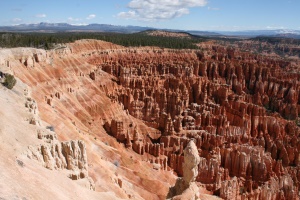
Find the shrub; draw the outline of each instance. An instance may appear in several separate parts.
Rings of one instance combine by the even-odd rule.
[[[46,129],[51,130],[49,131],[55,132],[55,130],[53,126],[47,126]]]
[[[115,160],[114,160],[113,164],[117,167],[121,166],[120,165],[119,161]]]
[[[5,77],[5,79],[3,83],[3,85],[9,89],[12,89],[15,85],[17,81],[16,80],[14,76],[10,74],[7,74]]]
[[[24,165],[23,161],[17,159],[17,164],[22,167],[24,167]]]

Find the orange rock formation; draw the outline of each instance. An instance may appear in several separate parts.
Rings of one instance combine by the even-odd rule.
[[[195,142],[200,158],[196,180],[203,187],[224,199],[298,199],[300,182],[300,142],[299,138],[300,130],[296,123],[300,113],[300,73],[286,73],[291,64],[286,61],[240,52],[235,49],[209,45],[203,51],[193,50],[179,50],[152,48],[126,48],[109,43],[91,40],[81,40],[56,50],[14,54],[15,58],[5,58],[1,62],[12,70],[16,76],[32,88],[32,97],[38,101],[41,119],[54,126],[59,139],[80,139],[85,141],[90,165],[89,174],[94,179],[96,191],[114,190],[120,198],[136,196],[146,199],[154,199],[165,198],[171,185],[175,185],[175,179],[168,171],[173,170],[179,176],[183,176],[184,150],[192,138]],[[99,180],[107,174],[101,170],[102,159],[108,160],[118,166],[116,178],[117,186],[103,186]]]

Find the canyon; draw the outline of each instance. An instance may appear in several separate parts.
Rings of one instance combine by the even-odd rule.
[[[239,49],[212,42],[199,43],[200,50],[181,50],[153,47],[125,47],[98,40],[79,40],[48,51],[30,48],[0,49],[0,72],[13,74],[17,79],[17,85],[10,91],[1,86],[1,136],[2,144],[1,152],[10,162],[0,162],[1,176],[0,192],[8,195],[2,197],[11,199],[13,194],[31,199],[45,195],[59,199],[70,197],[74,199],[93,199],[97,198],[114,199],[184,199],[182,192],[189,199],[287,199],[299,199],[300,175],[300,82],[299,63],[280,58],[246,52]]]

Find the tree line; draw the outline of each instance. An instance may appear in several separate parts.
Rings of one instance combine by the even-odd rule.
[[[114,43],[120,45],[128,47],[129,46],[156,46],[164,48],[183,49],[197,49],[196,43],[206,41],[206,39],[202,37],[193,37],[192,39],[186,38],[167,37],[159,36],[151,36],[144,33],[123,34],[119,33],[92,33],[80,32],[82,33],[74,32],[44,33],[22,33],[2,32],[0,35],[0,47],[6,48],[19,47],[32,47],[36,48],[49,49],[54,48],[56,44],[67,43],[73,42],[77,40],[84,39],[92,39],[101,40]]]

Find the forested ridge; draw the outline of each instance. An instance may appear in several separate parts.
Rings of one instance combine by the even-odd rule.
[[[183,38],[170,37],[156,36],[151,36],[144,33],[125,34],[117,33],[92,33],[72,32],[50,33],[20,33],[2,32],[0,35],[0,47],[6,48],[19,47],[30,47],[48,49],[54,48],[56,44],[67,43],[82,39],[93,39],[102,40],[125,46],[156,46],[164,48],[185,49],[197,49],[196,43],[198,43],[207,40],[203,37]]]

